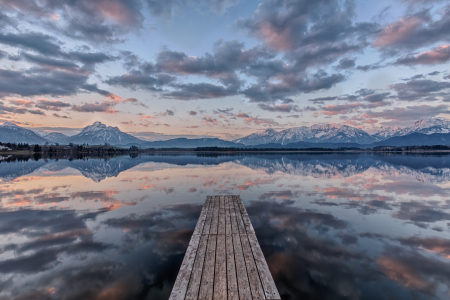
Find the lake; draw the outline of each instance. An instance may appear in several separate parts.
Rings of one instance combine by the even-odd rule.
[[[278,289],[284,299],[449,299],[450,292],[450,155],[338,154],[331,154],[161,155],[122,156],[106,159],[90,158],[78,159],[1,161],[0,166],[0,299],[113,299],[168,299],[203,204],[207,195],[239,194],[243,200]]]

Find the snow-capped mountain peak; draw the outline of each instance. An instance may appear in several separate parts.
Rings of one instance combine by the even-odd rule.
[[[143,141],[135,137],[121,131],[116,127],[108,126],[102,123],[97,121],[91,125],[87,126],[78,134],[67,139],[67,143],[82,144],[102,144],[106,143],[112,145],[120,145],[135,144],[137,145],[143,142]]]
[[[13,129],[17,129],[21,128],[21,127],[11,122],[4,122],[1,126],[1,127]]]
[[[22,143],[39,144],[43,144],[48,140],[46,140],[31,130],[21,127],[13,123],[9,122],[4,122],[0,127],[0,142]]]
[[[109,127],[102,123],[98,121],[97,121],[90,125],[86,126],[81,132],[94,132],[104,130],[109,128],[113,128],[114,127]]]
[[[417,121],[411,125],[399,130],[395,136],[401,136],[413,133],[433,134],[434,133],[450,133],[450,122],[446,120],[439,118],[431,118],[429,119],[422,119]]]
[[[376,140],[363,130],[344,125],[328,124],[317,124],[310,127],[305,126],[287,129],[279,132],[276,131],[270,132],[266,130],[266,134],[262,137],[261,135],[253,134],[234,141],[239,143],[243,143],[246,145],[254,145],[272,143],[277,143],[285,145],[290,143],[301,142],[311,142],[315,143],[317,142],[340,143],[359,143],[364,144],[374,142]]]

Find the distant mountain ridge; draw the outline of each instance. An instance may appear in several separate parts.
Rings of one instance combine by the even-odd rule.
[[[305,126],[286,129],[279,131],[271,128],[232,141],[228,141],[217,138],[202,138],[194,139],[180,138],[163,141],[145,141],[121,131],[118,127],[108,126],[100,122],[95,122],[91,125],[87,126],[78,134],[71,136],[67,136],[58,132],[47,133],[39,135],[33,131],[8,122],[0,126],[0,142],[24,143],[33,144],[58,143],[63,145],[71,143],[75,144],[108,145],[127,147],[134,145],[145,148],[185,148],[208,147],[233,147],[237,148],[244,147],[269,148],[320,148],[358,147],[365,148],[383,145],[392,146],[427,145],[441,144],[446,145],[450,144],[450,121],[436,118],[417,121],[409,126],[403,128],[395,127],[382,127],[368,131],[346,125],[324,124],[317,124],[309,127]]]
[[[37,144],[43,144],[48,141],[31,130],[26,129],[9,122],[4,122],[0,127],[0,142],[22,143]]]
[[[234,140],[234,142],[241,143],[247,146],[274,143],[284,145],[301,142],[316,143],[349,143],[354,144],[367,145],[395,137],[399,137],[409,135],[415,133],[420,133],[428,135],[433,134],[443,134],[450,133],[450,121],[437,118],[422,120],[417,121],[413,124],[404,128],[394,127],[383,127],[373,130],[369,133],[364,130],[345,125],[337,125],[331,124],[307,126],[287,129],[281,131],[277,131],[273,129],[268,129],[262,132],[256,133]]]
[[[321,143],[348,143],[369,144],[378,140],[362,130],[345,125],[340,126],[332,124],[327,124],[325,125],[314,125],[310,127],[305,126],[287,129],[279,132],[272,129],[269,129],[261,133],[256,133],[233,141],[237,143],[242,143],[247,146],[271,143],[276,143],[284,145],[298,142]]]

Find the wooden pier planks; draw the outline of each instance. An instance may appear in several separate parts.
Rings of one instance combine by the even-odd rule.
[[[281,299],[277,290],[258,242],[253,228],[240,196],[208,196],[206,200],[187,250],[169,300],[204,299]]]

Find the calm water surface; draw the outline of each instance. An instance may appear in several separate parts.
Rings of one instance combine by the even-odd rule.
[[[173,285],[206,196],[216,194],[241,194],[282,299],[450,299],[450,156],[377,155],[307,154],[275,155],[209,156],[181,155],[118,157],[109,159],[67,160],[43,160],[23,162],[0,162],[0,299],[94,299],[98,300],[147,299],[167,299]]]

